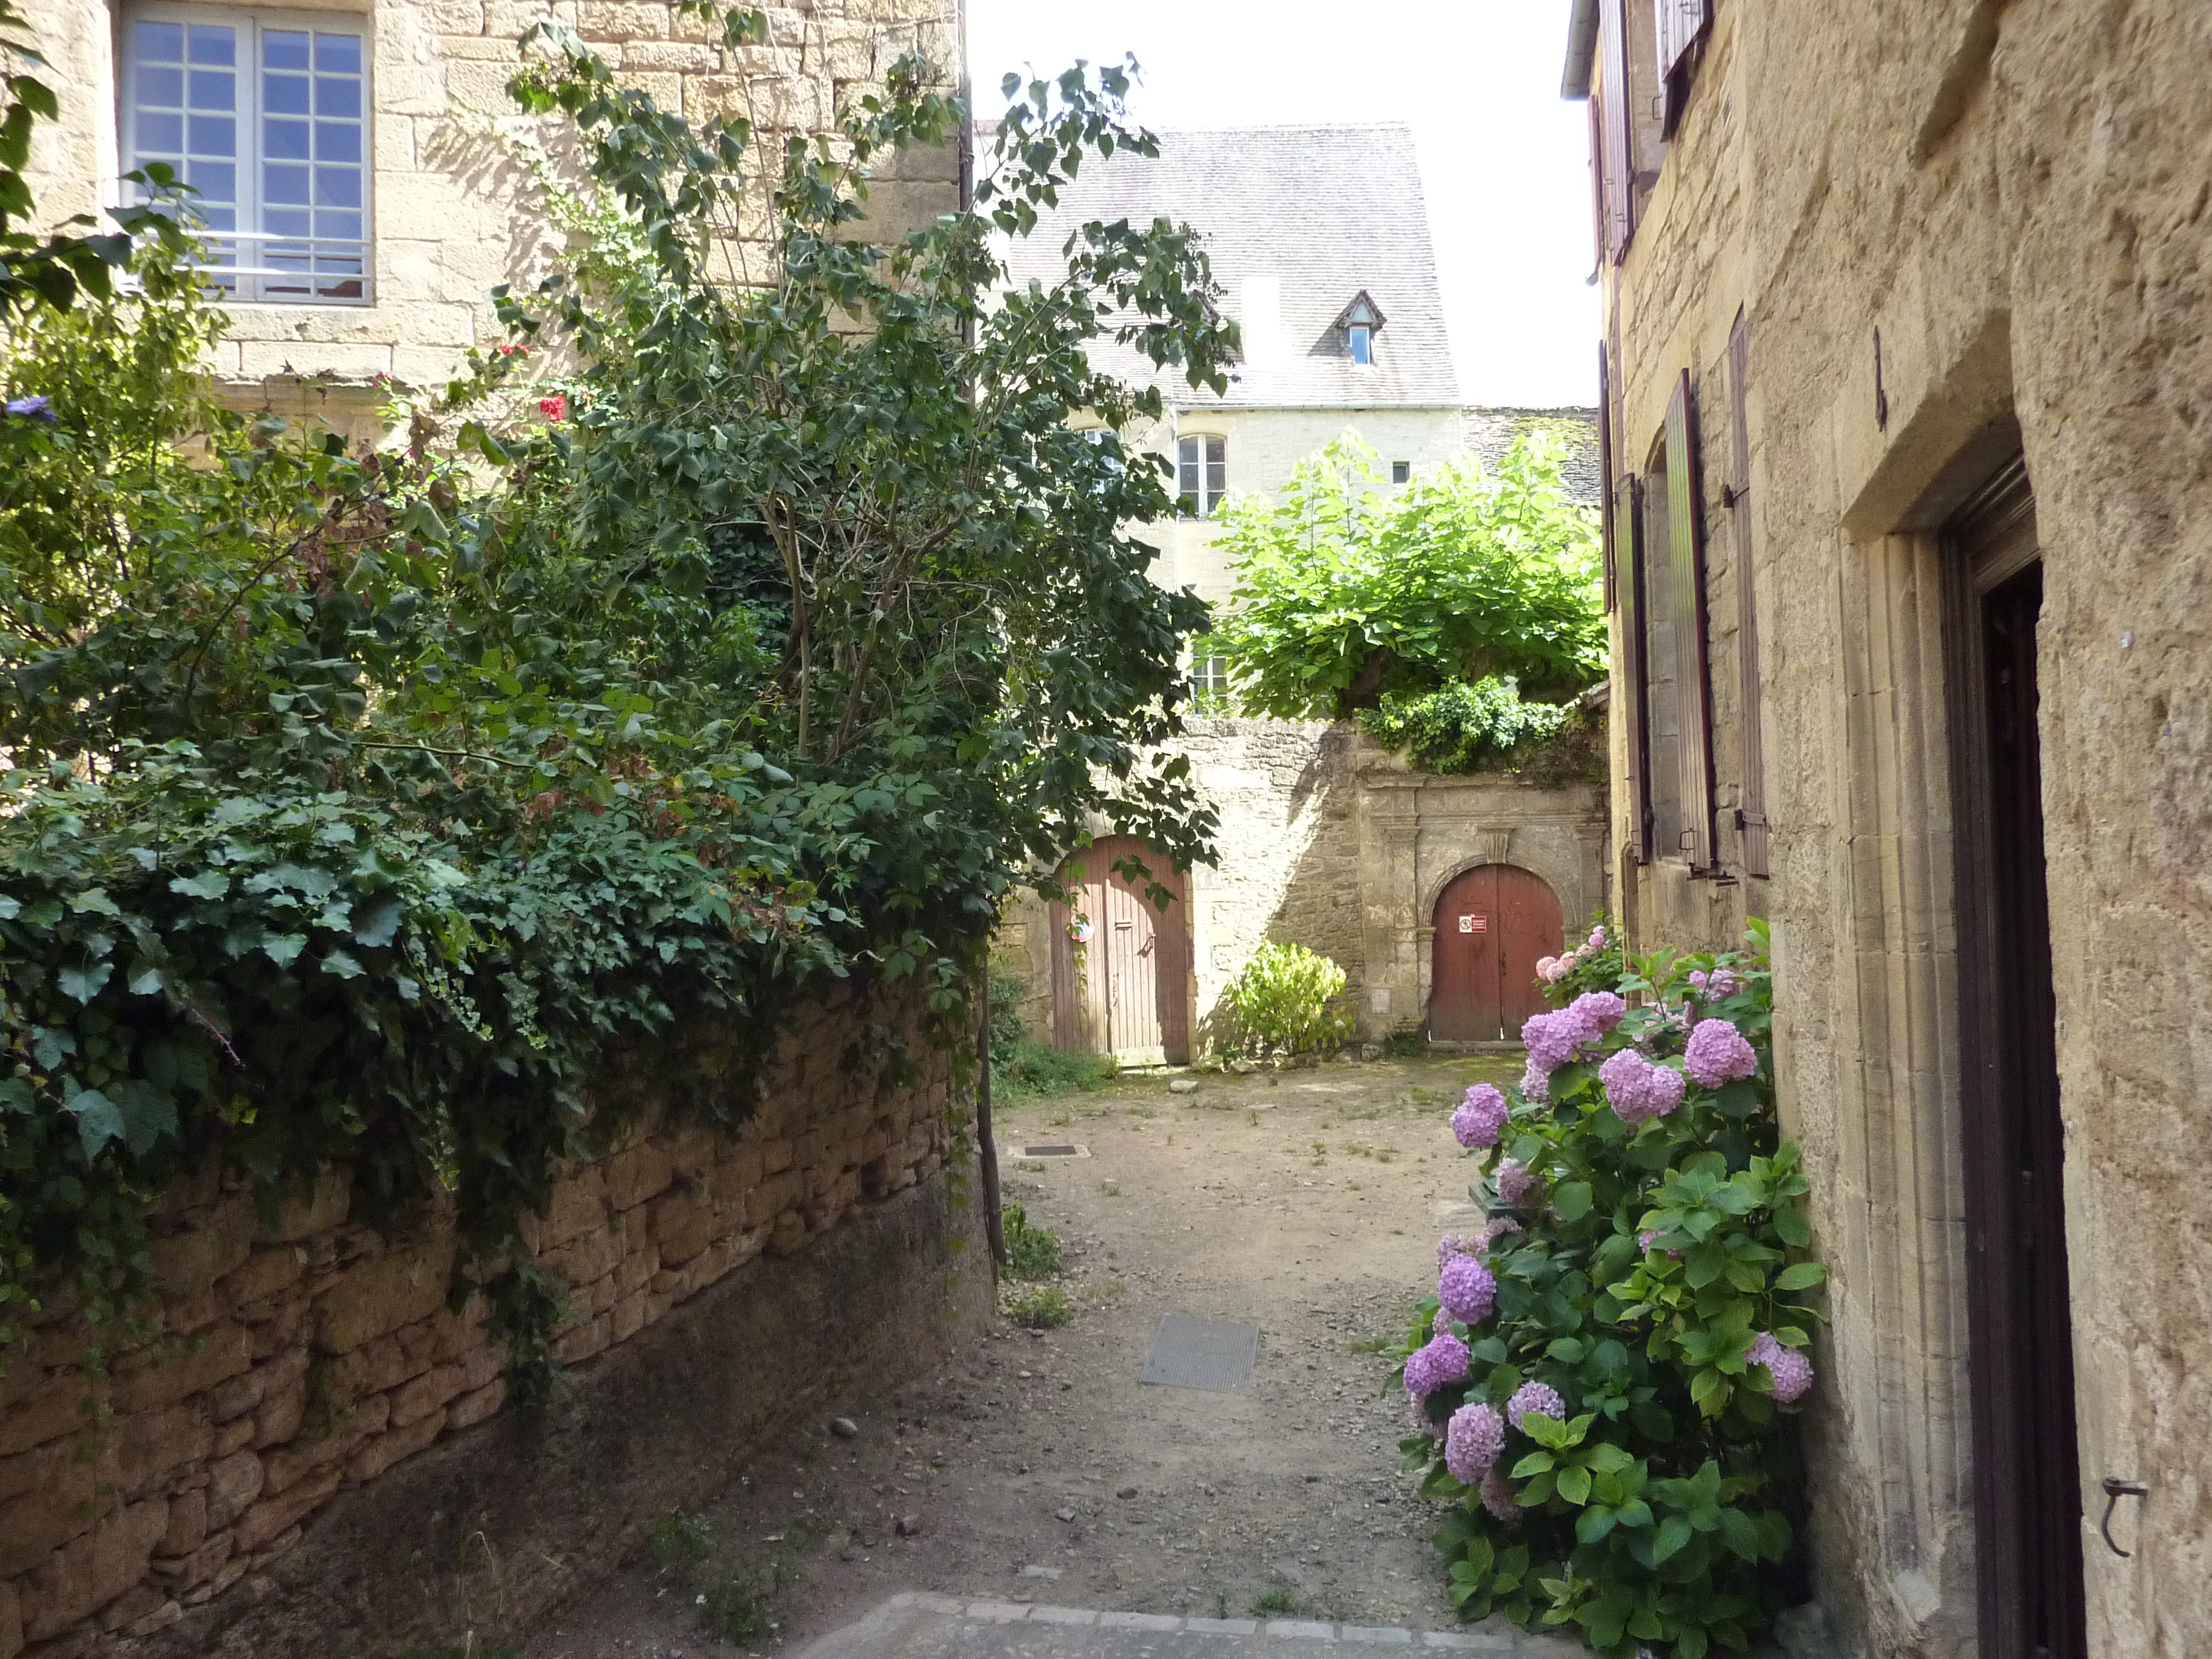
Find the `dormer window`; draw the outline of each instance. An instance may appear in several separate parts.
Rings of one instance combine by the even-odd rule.
[[[1349,356],[1355,366],[1372,366],[1374,360],[1374,339],[1384,322],[1381,313],[1364,290],[1356,296],[1338,319],[1337,326],[1343,335]]]

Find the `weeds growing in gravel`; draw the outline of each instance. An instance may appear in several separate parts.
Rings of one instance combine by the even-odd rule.
[[[1008,1300],[1003,1311],[1014,1322],[1030,1329],[1050,1329],[1070,1323],[1074,1316],[1074,1308],[1059,1287],[1048,1284]]]
[[[1255,1596],[1250,1605],[1254,1616],[1265,1616],[1292,1613],[1297,1610],[1297,1598],[1292,1591],[1281,1586],[1271,1586]]]
[[[1033,1281],[1054,1278],[1065,1269],[1060,1242],[1056,1235],[1030,1222],[1021,1203],[1007,1203],[1002,1206],[1003,1231],[1007,1250],[1009,1272],[1017,1279]]]

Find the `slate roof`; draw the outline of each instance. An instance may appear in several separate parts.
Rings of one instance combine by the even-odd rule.
[[[1161,155],[1150,159],[1122,150],[1103,161],[1093,155],[1033,236],[1012,241],[1007,262],[1016,282],[1052,281],[1062,271],[1056,257],[1069,232],[1086,222],[1161,217],[1192,223],[1202,234],[1230,313],[1244,328],[1245,356],[1224,398],[1194,391],[1176,374],[1162,379],[1162,389],[1178,407],[1450,408],[1459,404],[1411,128],[1399,123],[1158,131]],[[1375,337],[1373,365],[1357,368],[1334,324],[1363,289],[1387,321]],[[1104,344],[1093,349],[1098,367],[1139,382],[1153,378],[1149,364],[1124,349]]]

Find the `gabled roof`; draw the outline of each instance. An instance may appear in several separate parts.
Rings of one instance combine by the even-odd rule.
[[[1093,220],[1186,220],[1201,233],[1229,313],[1243,328],[1245,355],[1224,398],[1193,391],[1178,374],[1157,377],[1137,355],[1107,344],[1092,349],[1099,367],[1136,381],[1157,380],[1176,407],[1456,407],[1459,402],[1411,129],[1397,124],[1159,131],[1161,155],[1091,155],[1057,207],[1043,210],[1036,233],[1011,243],[1007,260],[1016,283],[1057,278],[1059,251],[1072,229]],[[1338,323],[1362,292],[1388,322],[1375,335],[1375,362],[1355,367]]]

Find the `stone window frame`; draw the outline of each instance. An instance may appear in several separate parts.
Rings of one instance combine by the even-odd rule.
[[[1178,517],[1200,520],[1211,519],[1227,495],[1227,459],[1228,434],[1224,431],[1178,432],[1176,440],[1176,456]]]
[[[262,35],[266,30],[353,34],[360,40],[360,235],[358,273],[276,271],[246,264],[229,268],[250,280],[222,283],[232,303],[364,309],[375,306],[375,43],[373,11],[336,8],[302,9],[230,3],[226,0],[128,0],[116,9],[115,133],[120,173],[138,167],[136,26],[142,21],[223,25],[240,30],[241,46],[236,72],[241,83],[233,112],[240,130],[234,149],[239,174],[238,228],[222,235],[236,240],[356,245],[356,239],[275,238],[262,229],[263,216]],[[272,292],[270,279],[303,281],[307,293]],[[358,294],[328,291],[358,283]],[[118,203],[129,186],[118,181]]]

